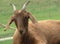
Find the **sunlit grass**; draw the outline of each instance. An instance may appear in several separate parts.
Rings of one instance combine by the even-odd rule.
[[[5,41],[0,41],[0,44],[12,44],[12,40],[7,40]]]

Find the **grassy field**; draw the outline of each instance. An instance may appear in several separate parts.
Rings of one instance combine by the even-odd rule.
[[[34,17],[38,20],[45,20],[49,19],[60,20],[60,0],[31,0],[30,4],[27,6],[27,11],[31,12],[33,16],[36,16]],[[10,3],[14,3],[17,7],[18,10],[21,9],[21,8],[23,4],[26,0],[0,0],[0,23],[5,24],[7,24],[8,20],[11,16],[13,13],[12,6],[11,8]],[[10,29],[5,32],[3,30],[5,29],[2,27],[0,27],[0,38],[5,37],[12,36],[15,30],[11,29]],[[15,24],[13,22],[11,26],[14,27],[15,27]],[[11,44],[10,42],[11,42],[11,40],[9,41],[5,41],[9,43],[6,43],[6,44],[10,43]],[[0,42],[0,44],[4,44],[4,42]]]
[[[8,40],[6,41],[1,41],[0,44],[12,44],[12,40]]]

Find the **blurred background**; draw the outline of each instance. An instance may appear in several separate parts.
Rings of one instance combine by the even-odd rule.
[[[32,13],[33,17],[34,15],[36,19],[39,20],[46,20],[50,19],[55,20],[60,20],[60,0],[29,0],[31,1],[27,7],[27,9],[26,10]],[[10,3],[14,3],[16,6],[18,11],[19,10],[20,10],[25,1],[28,1],[26,0],[0,0],[0,39],[3,38],[5,38],[13,36],[15,30],[13,29],[9,29],[6,31],[4,31],[4,25],[6,25],[11,16],[12,14],[13,16],[13,10],[10,4]],[[0,44],[12,44],[12,40],[6,40],[4,41],[0,41]],[[16,28],[14,23],[12,23],[12,25],[10,27]],[[2,27],[2,25],[3,25],[3,26]]]

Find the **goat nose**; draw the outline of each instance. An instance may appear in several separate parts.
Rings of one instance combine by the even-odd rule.
[[[20,34],[23,34],[23,30],[20,30]]]

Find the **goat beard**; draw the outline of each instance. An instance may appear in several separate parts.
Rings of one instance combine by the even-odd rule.
[[[29,33],[25,33],[22,37],[21,35],[21,44],[35,44],[36,41],[34,37],[31,37],[33,36]]]

